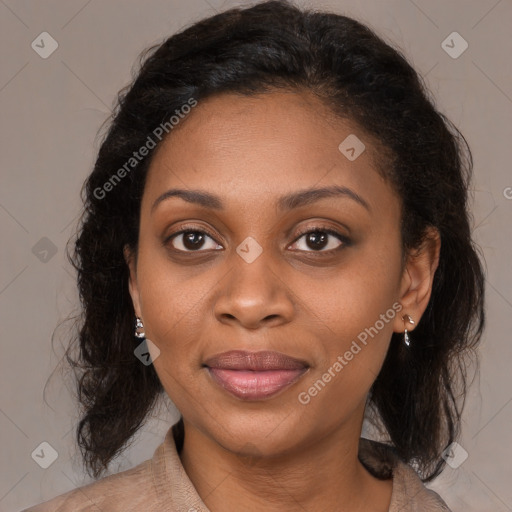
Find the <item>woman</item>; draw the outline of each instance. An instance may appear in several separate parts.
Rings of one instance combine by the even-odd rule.
[[[360,23],[343,16],[300,9],[282,1],[271,1],[248,8],[233,9],[196,23],[148,52],[135,82],[120,94],[118,107],[86,186],[85,211],[73,254],[84,311],[78,358],[67,357],[81,372],[77,390],[85,411],[76,433],[87,471],[97,479],[140,427],[160,396],[166,393],[182,414],[151,458],[132,469],[106,477],[27,510],[32,512],[84,510],[205,511],[447,511],[444,500],[423,485],[442,472],[448,447],[457,438],[465,386],[464,361],[479,340],[484,326],[482,269],[470,235],[466,203],[472,156],[460,132],[435,109],[421,80],[402,55]],[[360,438],[364,417],[382,431],[381,443]]]

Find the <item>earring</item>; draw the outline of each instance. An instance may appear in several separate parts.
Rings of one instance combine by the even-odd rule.
[[[415,323],[410,315],[406,314],[402,316],[402,320],[404,321],[404,343],[408,346],[410,346],[410,338],[408,334],[406,323],[407,322],[413,325],[415,324]]]
[[[138,329],[143,329],[144,326],[143,325],[142,320],[138,317],[136,317],[135,334],[136,337],[139,338],[143,338],[145,337],[145,333],[144,331],[140,332],[137,332]]]

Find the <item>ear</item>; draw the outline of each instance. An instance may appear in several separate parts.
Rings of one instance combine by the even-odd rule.
[[[128,245],[125,245],[123,251],[124,258],[128,266],[129,270],[129,280],[128,284],[129,290],[136,316],[142,318],[141,310],[142,311],[139,291],[137,282],[137,278],[135,257],[133,252]]]
[[[418,323],[427,307],[431,294],[434,275],[439,263],[441,240],[439,232],[436,228],[428,228],[426,235],[419,248],[412,250],[408,256],[407,260],[402,276],[400,288],[400,302],[403,308],[395,318],[394,327],[395,332],[404,332],[404,322],[401,317],[406,314],[411,316],[414,324],[407,323],[406,327],[408,331],[412,331]]]

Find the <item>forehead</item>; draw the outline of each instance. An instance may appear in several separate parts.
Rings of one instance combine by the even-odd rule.
[[[280,196],[293,191],[335,185],[349,187],[372,202],[384,203],[397,200],[394,192],[376,169],[374,162],[379,160],[378,150],[368,135],[352,121],[335,116],[318,98],[307,92],[274,92],[250,96],[222,94],[201,101],[164,140],[154,156],[148,173],[142,207],[147,210],[158,196],[168,188],[202,189],[217,193],[227,199],[225,203],[244,208],[250,200],[261,205],[268,204]],[[356,159],[351,158],[355,152],[344,153],[348,146],[356,148]]]

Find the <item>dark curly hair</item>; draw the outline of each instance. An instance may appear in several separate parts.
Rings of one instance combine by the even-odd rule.
[[[389,442],[404,461],[414,464],[424,482],[433,479],[443,468],[442,452],[458,435],[468,378],[468,361],[477,361],[474,349],[480,340],[484,325],[484,275],[481,260],[471,237],[468,192],[473,163],[470,150],[462,134],[436,107],[423,81],[399,50],[392,48],[365,25],[349,17],[297,7],[285,1],[268,1],[244,8],[234,8],[198,22],[143,52],[134,82],[121,90],[93,169],[82,190],[84,209],[74,241],[74,253],[68,255],[76,270],[82,310],[77,320],[76,355],[71,342],[64,355],[74,371],[78,401],[83,408],[76,434],[87,472],[97,479],[143,425],[158,398],[165,393],[153,366],[145,366],[134,355],[134,311],[128,288],[129,271],[122,252],[125,245],[137,252],[140,206],[147,171],[159,143],[121,179],[112,182],[114,176],[147,141],[149,136],[192,98],[198,102],[214,94],[227,93],[250,95],[278,90],[310,90],[338,116],[353,120],[383,148],[387,156],[378,169],[401,196],[403,254],[421,245],[430,227],[439,230],[442,250],[428,307],[413,333],[414,342],[405,350],[399,334],[393,333],[387,357],[369,395],[369,415],[388,436]]]

